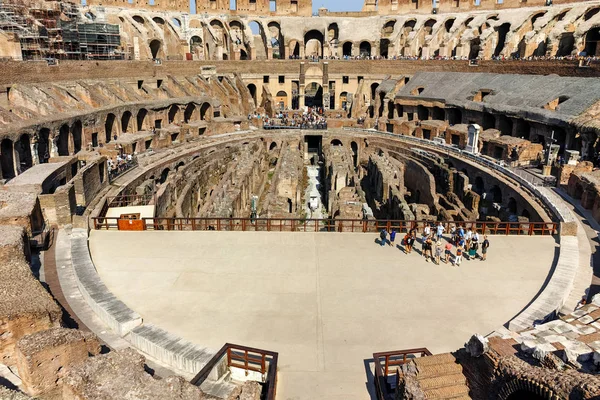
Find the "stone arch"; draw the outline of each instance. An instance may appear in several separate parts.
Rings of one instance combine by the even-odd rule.
[[[149,42],[149,48],[151,53],[152,59],[159,59],[163,57],[162,50],[162,43],[159,39],[154,39]]]
[[[498,400],[550,400],[555,397],[555,393],[545,385],[528,380],[517,378],[506,383],[498,393]]]
[[[207,115],[207,111],[208,113],[211,108],[211,107],[210,103],[206,102],[207,103],[203,103],[200,108],[200,119],[203,120],[207,120],[207,116],[209,120],[210,118],[210,112],[208,116]]]
[[[328,32],[328,40],[329,40],[331,44],[332,39],[333,40],[337,41],[339,38],[339,31],[338,24],[334,22],[334,23],[329,24],[327,32]]]
[[[390,43],[389,39],[380,39],[379,54],[382,57],[387,58],[389,55],[389,49]]]
[[[255,85],[251,83],[247,85],[250,95],[254,102],[255,107],[257,104],[257,90],[256,85]]]
[[[342,48],[342,52],[343,56],[347,57],[351,57],[352,55],[352,51],[353,43],[350,41],[346,41],[348,42],[343,43]]]
[[[441,108],[436,106],[437,107],[433,107],[432,112],[432,119],[441,121],[445,120],[445,113],[444,109]]]
[[[113,113],[109,113],[106,118],[105,123],[105,143],[109,143],[111,141],[114,128],[114,124],[116,119],[116,117]]]
[[[305,55],[309,57],[315,56],[319,57],[323,57],[323,43],[324,39],[323,34],[320,30],[312,30],[308,31],[304,36]]]
[[[306,84],[305,97],[305,102],[306,106],[313,107],[323,107],[323,89],[322,85],[316,82],[310,82]]]
[[[504,23],[497,27],[495,29],[498,35],[498,38],[497,45],[494,51],[494,56],[497,57],[500,55],[505,46],[507,34],[509,33],[511,27],[511,23]]]
[[[138,112],[136,116],[137,128],[138,131],[143,131],[146,127],[146,117],[148,113],[147,109],[143,108],[141,108]]]
[[[502,192],[498,185],[494,185],[490,190],[490,193],[492,201],[495,203],[501,204],[502,202]]]
[[[481,42],[479,37],[474,37],[476,38],[471,39],[470,44],[469,54],[468,58],[471,60],[476,59],[479,57],[479,53],[481,49],[480,44],[481,46]]]
[[[23,172],[28,169],[32,167],[33,163],[31,148],[31,140],[29,134],[23,134],[15,144],[15,149],[19,156],[20,171]]]
[[[556,56],[561,57],[571,55],[574,49],[575,41],[574,37],[573,32],[563,32],[560,37],[556,54]]]
[[[361,57],[370,57],[371,55],[371,43],[367,41],[362,41],[359,46],[359,53]]]
[[[161,173],[161,175],[158,183],[163,184],[168,178],[170,172],[170,168],[165,168]]]
[[[174,104],[170,106],[168,113],[168,122],[169,124],[176,123],[177,121],[176,117],[177,118],[179,111],[179,106],[176,104]]]
[[[374,100],[376,96],[376,91],[379,85],[379,83],[372,83],[370,89],[371,87],[371,99]]]
[[[393,101],[389,101],[388,104],[388,119],[394,119],[394,114],[395,108],[394,110],[394,105]]]
[[[382,28],[382,35],[389,35],[393,34],[395,27],[395,25],[397,21],[394,19],[393,19],[386,22],[385,23]]]
[[[79,119],[73,123],[73,124],[71,128],[71,134],[73,142],[73,153],[75,154],[79,152],[81,150],[82,146],[82,123]]]
[[[161,26],[161,28],[164,28],[165,20],[160,17],[157,16],[152,18],[152,20],[157,24]]]
[[[276,150],[277,148],[277,144],[276,142],[272,142],[269,147],[269,151]]]
[[[184,122],[187,123],[192,120],[196,111],[196,107],[194,103],[189,103],[186,107],[184,111]]]
[[[597,14],[599,11],[600,13],[600,7],[599,7],[595,6],[597,7],[592,7],[590,8],[584,13],[583,18],[584,21],[587,21]]]
[[[253,20],[249,22],[249,26],[252,32],[252,40],[251,45],[255,47],[256,51],[256,59],[268,59],[268,47],[266,34],[263,25],[257,21]],[[257,46],[257,42],[254,38],[259,35],[260,39],[261,47],[259,48],[255,46]]]
[[[540,18],[544,16],[547,12],[548,11],[541,11],[534,13],[531,17],[531,23],[532,27],[533,27],[536,21]]]
[[[447,33],[450,32],[450,31],[454,24],[456,20],[455,18],[448,18],[444,23],[444,28]]]
[[[142,16],[138,15],[134,15],[132,18],[134,21],[142,25],[145,25],[145,20]]]
[[[131,127],[132,114],[130,111],[126,111],[122,114],[121,121],[121,133],[126,133],[130,131]]]
[[[596,56],[600,55],[600,46],[597,45],[600,41],[600,27],[596,27],[587,31],[584,37],[584,50],[587,56]]]
[[[485,186],[483,178],[481,176],[477,176],[475,179],[473,187],[473,190],[480,195],[483,195],[485,192]]]
[[[195,35],[190,38],[190,53],[199,55],[203,55],[204,51],[203,43],[202,38],[197,35]]]
[[[413,18],[408,20],[403,24],[403,29],[405,33],[409,33],[409,32],[413,31],[417,21],[415,21],[417,20]]]
[[[69,156],[69,128],[67,124],[63,124],[59,130],[59,134],[57,144],[58,156]]]
[[[275,21],[272,21],[267,24],[267,28],[270,36],[270,40],[271,46],[273,50],[273,56],[275,59],[276,55],[279,59],[284,59],[286,58],[284,42],[284,37],[282,33],[281,28],[279,23]]]
[[[334,139],[332,140],[331,140],[330,144],[333,146],[343,146],[342,142],[338,139]]]
[[[431,18],[425,22],[423,27],[426,35],[430,35],[431,34],[433,30],[433,26],[435,25],[437,21],[435,19]]]
[[[353,163],[355,168],[359,167],[358,166],[358,144],[354,141],[352,141],[351,144],[351,148],[353,155]]]
[[[10,139],[4,138],[0,143],[0,162],[2,174],[3,179],[13,179],[16,175],[14,165],[14,154],[13,143]]]
[[[50,142],[49,144],[50,130],[47,128],[41,128],[38,134],[38,146],[37,150],[39,163],[46,163],[50,157]]]
[[[429,118],[429,111],[427,107],[420,105],[417,106],[417,111],[418,119],[422,121],[424,120],[428,120]]]

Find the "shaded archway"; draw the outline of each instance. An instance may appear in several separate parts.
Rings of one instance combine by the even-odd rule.
[[[323,90],[322,86],[315,82],[310,83],[312,84],[307,85],[305,92],[305,105],[309,107],[323,107]]]
[[[495,125],[496,119],[494,115],[487,112],[483,114],[482,126],[483,130],[496,128],[495,127]]]
[[[353,164],[355,168],[358,167],[358,146],[356,142],[352,140],[351,144],[351,148],[353,155]]]
[[[513,124],[511,119],[505,115],[501,115],[497,118],[499,118],[498,124],[498,128],[501,132],[502,135],[512,135],[513,128]]]
[[[557,51],[556,56],[561,57],[570,55],[573,51],[575,41],[574,37],[573,32],[566,32],[561,35],[559,42]]]
[[[82,146],[82,123],[79,119],[72,125],[71,129],[71,133],[73,141],[73,146],[74,154],[78,153],[81,150]]]
[[[323,40],[324,42],[323,33],[317,30],[310,30],[304,35],[305,51],[305,56],[310,57],[322,57],[323,53]]]
[[[473,190],[480,195],[483,195],[485,192],[485,187],[483,178],[479,176],[477,176],[474,183]]]
[[[194,114],[196,110],[196,106],[192,103],[189,103],[186,107],[184,111],[184,122],[187,123],[193,119]]]
[[[496,185],[495,185],[491,188],[490,192],[491,198],[494,203],[502,203],[502,193],[500,188]]]
[[[379,52],[381,57],[387,58],[388,56],[388,51],[390,43],[391,42],[387,39],[381,39],[380,42],[380,48]]]
[[[125,111],[122,116],[121,119],[121,131],[122,133],[126,133],[130,131],[130,125],[132,117],[132,113],[129,111]]]
[[[247,88],[248,88],[250,95],[254,102],[255,107],[257,104],[257,89],[255,85],[253,84],[248,84]]]
[[[363,57],[370,57],[371,55],[371,44],[367,41],[363,41],[362,43],[361,41],[359,48],[360,56]]]
[[[168,123],[171,124],[176,122],[177,114],[179,113],[179,109],[178,105],[173,104],[169,109],[168,114]]]
[[[351,57],[352,55],[352,51],[353,43],[348,41],[349,42],[345,42],[342,47],[342,53],[344,57]]]
[[[333,146],[343,146],[342,142],[338,139],[334,139],[329,143]]]
[[[15,177],[14,160],[13,146],[13,142],[9,139],[3,139],[0,143],[0,162],[2,173],[2,177],[5,179],[11,179]]]
[[[498,57],[502,51],[505,45],[507,35],[510,30],[511,25],[509,24],[511,23],[505,23],[494,29],[497,31],[498,37],[497,45],[494,51],[494,57]]]
[[[136,118],[137,126],[138,131],[143,131],[146,127],[145,120],[148,113],[148,111],[144,108],[143,108],[138,111]]]
[[[597,45],[600,40],[600,28],[593,28],[588,31],[585,36],[585,45],[584,50],[587,56],[600,56],[600,46]]]
[[[204,52],[204,48],[202,40],[199,36],[192,36],[190,40],[190,53],[194,54],[200,58],[203,56]]]
[[[374,83],[372,84],[371,85],[371,99],[375,101],[376,91],[379,85],[378,83]]]
[[[23,172],[28,169],[33,165],[33,162],[31,150],[31,143],[30,136],[24,133],[15,144],[15,149],[19,156],[19,163],[20,171]]]
[[[68,156],[69,154],[69,130],[68,125],[65,124],[60,127],[57,143],[58,156]]]
[[[468,58],[471,60],[476,59],[478,58],[480,50],[480,40],[478,36],[470,41],[470,49]]]
[[[39,131],[38,138],[38,146],[37,150],[39,163],[46,163],[50,157],[49,153],[50,149],[49,139],[50,131],[48,128],[43,128]]]
[[[517,204],[516,200],[512,197],[510,197],[508,203],[508,211],[513,215],[517,214]]]
[[[207,113],[211,107],[209,103],[203,103],[200,109],[200,119],[202,120],[206,120],[207,118]],[[210,115],[208,115],[209,120],[210,119]]]
[[[424,120],[428,120],[429,118],[429,111],[427,108],[427,107],[420,105],[417,106],[417,111],[418,119],[422,121]]]
[[[161,48],[162,50],[162,43],[158,40],[155,39],[150,42],[149,45],[151,53],[152,59],[157,59],[161,57],[162,55]]]
[[[106,118],[105,123],[105,143],[109,143],[111,141],[114,127],[114,123],[116,118],[115,114],[109,113]]]

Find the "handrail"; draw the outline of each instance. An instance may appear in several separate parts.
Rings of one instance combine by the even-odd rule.
[[[151,218],[142,218],[145,222],[145,230],[190,231],[250,231],[303,232],[339,232],[362,233],[377,233],[385,228],[389,233],[392,229],[398,232],[403,232],[413,228],[421,231],[427,223],[431,224],[434,230],[439,221],[413,220],[317,219],[285,218],[213,218],[207,217],[197,218],[153,217]],[[526,235],[553,235],[557,233],[558,224],[554,222],[514,222],[474,221],[441,221],[447,234],[454,227],[462,226],[487,234]],[[119,217],[92,217],[94,230],[117,228]]]
[[[276,393],[278,353],[276,352],[249,347],[245,346],[226,343],[190,382],[192,384],[198,386],[204,381],[222,358],[227,355],[227,366],[244,369],[247,376],[249,371],[259,372],[264,376],[266,372],[264,379],[264,383],[266,383],[266,392],[263,398],[266,400],[274,400]],[[234,362],[237,361],[244,361],[243,365]],[[248,353],[256,353],[259,357],[254,356]],[[256,367],[250,364],[259,365],[261,367]]]
[[[400,366],[410,361],[418,356],[421,357],[430,356],[433,354],[426,348],[417,348],[413,349],[409,349],[393,351],[374,353],[373,355],[375,375],[374,376],[374,382],[379,400],[388,400],[393,393],[387,381],[387,377],[390,376],[390,367]],[[381,362],[382,357],[384,360],[384,364],[382,367]],[[398,378],[400,376],[394,372]]]
[[[129,195],[121,194],[116,196],[110,197],[107,198],[106,202],[109,206],[106,208],[113,207],[120,207],[127,206],[132,204],[139,205],[149,205],[155,196],[151,194],[144,194],[140,195],[136,194]]]

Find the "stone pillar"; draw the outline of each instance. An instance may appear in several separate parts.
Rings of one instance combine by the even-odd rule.
[[[31,140],[30,150],[31,150],[32,161],[32,165],[36,165],[39,163],[38,146],[38,137],[36,133]]]
[[[273,58],[273,48],[271,47],[267,47],[267,53],[266,55],[268,60],[272,60]]]
[[[301,85],[299,85],[299,108],[302,109],[305,107],[305,85],[303,84]]]
[[[49,136],[50,146],[50,156],[51,158],[56,157],[58,157],[58,142],[59,136],[57,135],[53,135],[55,136]]]
[[[301,59],[304,59],[305,55],[305,46],[304,41],[300,42],[299,43],[299,55]]]
[[[465,149],[466,151],[474,154],[479,152],[478,147],[480,130],[481,130],[480,126],[476,124],[470,124],[468,127],[468,134],[467,143]]]
[[[13,141],[12,144],[12,149],[11,149],[13,156],[13,165],[15,173],[15,175],[17,175],[21,174],[20,161],[20,157],[18,152],[15,147],[15,143]],[[19,144],[20,146],[20,141]]]

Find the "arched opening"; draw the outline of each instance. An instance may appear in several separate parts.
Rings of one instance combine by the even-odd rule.
[[[516,200],[512,197],[510,197],[508,203],[508,207],[507,207],[510,214],[513,215],[517,214],[517,204]]]
[[[352,141],[351,144],[351,148],[353,155],[353,164],[356,169],[358,166],[358,146],[356,142]]]
[[[82,123],[79,119],[72,125],[71,129],[71,133],[73,140],[74,155],[75,154],[77,153],[81,150],[82,146]]]
[[[289,46],[293,49],[292,52],[292,56],[295,58],[299,58],[300,54],[300,46],[298,42],[296,41],[292,42],[294,43],[292,47],[292,45]]]
[[[240,60],[247,60],[249,59],[248,55],[245,50],[241,49],[240,50]]]
[[[138,15],[135,15],[132,17],[134,21],[140,24],[144,25],[145,23],[145,22],[144,18]]]
[[[306,87],[305,92],[305,105],[309,107],[323,107],[323,90],[322,86],[315,82],[312,82]]]
[[[390,41],[387,39],[381,39],[380,42],[380,56],[385,58],[389,57],[388,56]]]
[[[287,199],[288,209],[288,213],[290,213],[290,215],[293,211],[293,203],[291,199],[289,198]]]
[[[521,138],[528,139],[530,138],[530,134],[531,130],[529,122],[521,119],[517,121],[516,132],[516,136]]]
[[[0,145],[0,161],[2,173],[2,177],[5,179],[11,179],[15,177],[14,160],[13,146],[13,142],[9,139],[3,139]]]
[[[403,26],[403,30],[405,34],[407,34],[413,31],[416,24],[416,20],[415,19],[411,19],[411,20],[406,21]]]
[[[497,46],[496,47],[494,51],[494,57],[498,57],[502,51],[505,45],[506,37],[509,31],[511,26],[510,23],[505,23],[495,28],[497,32],[498,36]]]
[[[561,35],[559,42],[557,51],[556,56],[561,57],[568,56],[573,52],[575,40],[574,37],[573,32],[566,32]]]
[[[278,91],[275,98],[276,106],[279,110],[283,110],[287,108],[288,105],[287,94],[285,91]]]
[[[210,108],[210,104],[208,103],[203,103],[200,109],[200,119],[202,120],[206,120],[207,114]],[[207,116],[210,117],[210,116],[211,115]]]
[[[396,22],[396,20],[390,20],[385,23],[382,29],[382,36],[387,36],[391,35],[394,31]]]
[[[264,29],[262,25],[256,21],[250,21],[249,24],[250,29],[252,32],[252,43],[255,48],[256,59],[262,59],[264,60],[268,58],[267,51],[267,38]]]
[[[158,59],[161,55],[161,51],[162,43],[158,40],[152,40],[149,45],[151,53],[152,59]]]
[[[340,108],[346,111],[348,110],[348,92],[344,91],[345,92],[341,92],[339,96],[339,104]]]
[[[477,176],[474,183],[473,190],[480,195],[483,195],[485,192],[485,188],[483,178],[479,176]]]
[[[487,112],[483,114],[483,118],[482,125],[483,130],[496,128],[495,127],[495,116],[492,114]]]
[[[308,57],[322,57],[323,53],[323,35],[320,31],[316,30],[311,30],[304,35],[305,51],[305,55]]]
[[[169,168],[165,168],[162,172],[159,181],[159,183],[162,184],[167,180],[170,170]]]
[[[162,18],[158,17],[153,17],[152,19],[154,22],[162,27],[163,24],[164,26],[164,20]]]
[[[146,128],[145,121],[148,111],[144,108],[143,108],[138,111],[136,118],[137,125],[137,129],[138,131],[142,131]]]
[[[281,28],[278,22],[270,22],[267,26],[270,37],[270,42],[273,54],[273,58],[281,59],[285,59],[286,55],[285,53],[284,38],[281,32]]]
[[[462,123],[462,111],[459,109],[455,108],[451,108],[446,110],[449,125],[453,125],[460,124]]]
[[[328,39],[331,44],[331,41],[337,41],[339,38],[339,29],[337,23],[331,23],[328,28]]]
[[[105,123],[105,143],[109,143],[111,140],[113,133],[114,125],[116,118],[115,114],[109,113],[106,118]]]
[[[329,143],[333,146],[343,146],[342,142],[338,139],[334,139]]]
[[[600,10],[600,8],[598,7],[593,7],[595,8],[590,8],[584,15],[584,21],[587,21],[597,14]]]
[[[176,123],[177,114],[179,113],[179,109],[178,105],[174,104],[169,108],[168,115],[168,122],[169,124]]]
[[[352,49],[353,43],[348,41],[349,42],[345,42],[342,47],[343,56],[346,57],[351,57],[352,55]]]
[[[399,104],[397,104],[395,105],[396,111],[396,115],[398,118],[402,118],[403,114],[403,106]]]
[[[378,115],[379,117],[383,117],[384,108],[385,102],[385,96],[386,94],[384,92],[380,92],[379,95],[379,104]]]
[[[184,111],[184,122],[187,123],[193,119],[193,115],[196,109],[195,105],[193,103],[189,103],[186,107]]]
[[[432,112],[432,119],[441,121],[445,120],[445,110],[439,107],[433,107]]]
[[[422,121],[424,120],[428,120],[429,118],[429,111],[425,106],[419,105],[417,107],[417,111],[418,119]]]
[[[202,56],[204,52],[203,44],[202,39],[198,36],[192,36],[190,40],[190,53],[194,54],[197,56]]]
[[[38,135],[38,157],[39,163],[47,163],[50,156],[49,152],[50,150],[49,140],[50,130],[47,128],[42,128]]]
[[[499,118],[498,127],[501,132],[502,135],[512,135],[513,125],[512,120],[506,116],[504,115],[500,115]]]
[[[454,18],[449,18],[451,19],[446,20],[444,24],[444,28],[446,32],[450,32],[450,30],[454,24],[455,20]]]
[[[530,213],[527,209],[523,209],[521,213],[521,217],[527,218],[529,221],[531,217],[530,214]]]
[[[587,56],[596,56],[600,55],[600,46],[597,45],[600,40],[600,28],[593,28],[588,31],[585,36],[585,46],[584,50]]]
[[[423,28],[426,35],[430,35],[431,34],[433,30],[433,26],[435,25],[436,21],[435,19],[428,19],[425,23]]]
[[[362,43],[361,41],[359,48],[359,52],[361,57],[370,57],[371,55],[371,45],[369,42],[365,41],[363,41]]]
[[[394,103],[391,101],[389,101],[388,104],[388,119],[394,119]]]
[[[480,41],[479,37],[478,37],[471,40],[470,43],[469,59],[471,60],[476,59],[479,57],[480,47]]]
[[[249,91],[251,99],[252,98],[254,102],[255,107],[257,104],[257,89],[255,85],[253,84],[249,84],[247,87]]]
[[[121,119],[121,131],[122,133],[126,133],[130,131],[130,125],[132,117],[132,113],[129,111],[125,111],[122,116]]]
[[[372,84],[371,85],[371,99],[375,101],[376,91],[379,85],[378,83],[374,83]]]
[[[20,171],[23,172],[30,168],[33,164],[31,149],[31,144],[30,135],[25,134],[20,137],[20,139],[15,143],[15,147],[18,154],[19,155]]]
[[[540,18],[544,16],[546,14],[545,10],[544,12],[539,12],[535,14],[531,17],[531,23],[532,27],[534,26],[536,21]]]
[[[491,197],[493,202],[498,204],[502,203],[502,193],[500,188],[496,185],[495,185],[491,188],[490,193]]]
[[[269,151],[271,151],[277,149],[277,144],[276,142],[272,142],[269,147]]]
[[[57,143],[58,156],[68,156],[69,154],[69,130],[68,125],[64,124],[65,125],[62,125],[59,131],[59,135]]]

